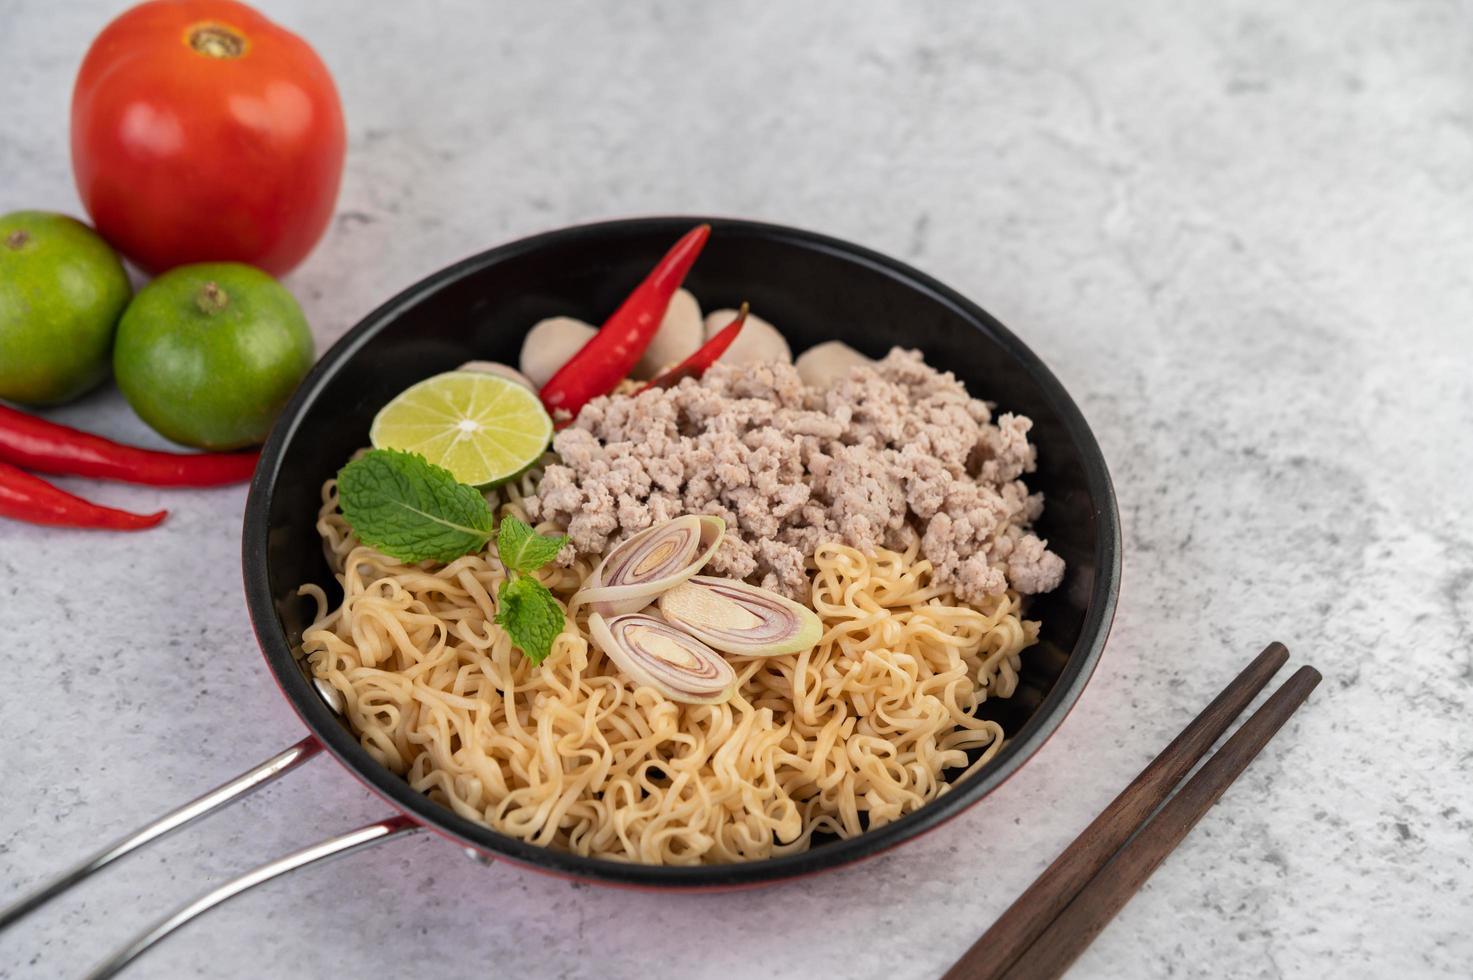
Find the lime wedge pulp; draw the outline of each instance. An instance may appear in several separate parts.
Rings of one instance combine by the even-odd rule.
[[[369,433],[374,448],[399,450],[421,454],[426,460],[449,470],[460,482],[480,487],[510,478],[535,462],[548,446],[554,426],[536,394],[523,385],[492,373],[454,371],[427,378],[394,397],[375,417]]]

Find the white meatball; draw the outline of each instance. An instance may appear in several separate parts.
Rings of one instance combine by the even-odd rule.
[[[537,388],[525,375],[510,366],[496,362],[482,361],[469,361],[459,366],[456,370],[471,372],[493,374],[518,383],[535,392]]]
[[[700,347],[704,340],[703,325],[699,305],[692,293],[680,288],[672,297],[656,334],[632,373],[633,377],[643,380],[653,378],[663,370],[678,364]]]
[[[790,349],[785,339],[771,324],[749,312],[745,324],[730,348],[719,358],[720,362],[731,364],[747,364],[776,361],[791,362],[792,358]],[[705,334],[706,340],[727,326],[737,317],[739,311],[731,309],[713,311],[705,319]]]
[[[552,317],[538,322],[527,334],[520,353],[519,364],[522,373],[539,389],[576,353],[597,333],[596,328],[582,321],[567,317]]]
[[[852,367],[863,364],[873,364],[872,360],[841,341],[829,341],[810,348],[798,356],[795,362],[796,371],[805,385],[826,389],[835,382],[847,376]]]

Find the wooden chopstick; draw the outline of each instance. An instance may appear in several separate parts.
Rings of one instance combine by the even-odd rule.
[[[1008,980],[1042,980],[1060,977],[1230,786],[1320,682],[1321,674],[1311,666],[1300,667],[1228,740],[1138,834],[1124,846],[1003,976]]]
[[[996,980],[1011,967],[1160,805],[1287,660],[1288,651],[1280,642],[1271,643],[1124,789],[948,971],[942,980]]]

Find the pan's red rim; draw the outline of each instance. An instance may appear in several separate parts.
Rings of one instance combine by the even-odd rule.
[[[1006,327],[959,293],[899,261],[835,238],[788,227],[741,220],[703,217],[665,217],[617,220],[550,231],[480,253],[429,276],[389,300],[346,333],[313,367],[283,412],[266,443],[247,500],[242,541],[245,590],[253,628],[275,683],[314,737],[360,782],[412,819],[461,846],[539,873],[606,885],[655,890],[720,891],[773,884],[849,865],[886,851],[950,821],[1001,785],[1043,746],[1070,713],[1097,666],[1111,628],[1118,599],[1122,553],[1118,507],[1102,451],[1077,406],[1049,369]],[[440,289],[487,266],[572,238],[656,233],[669,238],[701,221],[725,230],[820,250],[889,276],[937,299],[994,336],[1039,384],[1078,447],[1098,529],[1095,544],[1095,577],[1083,626],[1064,670],[1031,718],[992,761],[963,785],[886,826],[798,854],[738,864],[689,867],[655,866],[584,857],[511,838],[461,817],[425,796],[371,758],[339,718],[321,700],[300,669],[276,610],[266,558],[270,503],[286,449],[298,431],[304,413],[334,374],[400,315]]]

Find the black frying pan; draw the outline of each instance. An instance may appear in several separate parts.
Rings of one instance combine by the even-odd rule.
[[[268,782],[324,748],[396,811],[390,819],[287,857],[217,891],[212,900],[168,921],[108,964],[116,969],[155,940],[202,910],[282,871],[413,829],[429,828],[481,854],[537,870],[600,883],[664,889],[718,889],[757,885],[831,869],[876,854],[937,826],[978,801],[1020,767],[1058,727],[1086,684],[1103,649],[1116,602],[1121,552],[1117,510],[1105,462],[1085,420],[1057,380],[1027,347],[981,308],[912,268],[854,245],[801,230],[743,221],[682,217],[616,221],[550,232],[483,252],[423,280],[380,307],[333,345],[304,381],[270,434],[247,501],[243,535],[244,580],[250,615],[268,666],[311,734],[295,747],[100,854],[0,916],[0,927],[114,859]],[[321,695],[293,653],[314,606],[294,594],[301,583],[332,583],[314,526],[322,485],[367,438],[370,421],[381,406],[413,382],[476,358],[515,364],[525,331],[540,318],[561,314],[599,323],[682,233],[703,220],[714,230],[687,283],[705,308],[734,307],[743,299],[785,333],[795,353],[819,342],[838,338],[874,357],[897,345],[921,348],[930,364],[956,372],[972,393],[1032,418],[1040,465],[1028,484],[1048,499],[1040,532],[1069,565],[1063,587],[1032,602],[1028,614],[1043,621],[1040,643],[1024,655],[1019,687],[1012,699],[987,701],[982,710],[1002,725],[1010,740],[986,768],[910,815],[853,839],[818,840],[809,852],[740,864],[694,867],[657,867],[582,857],[518,841],[453,814],[376,763]]]

